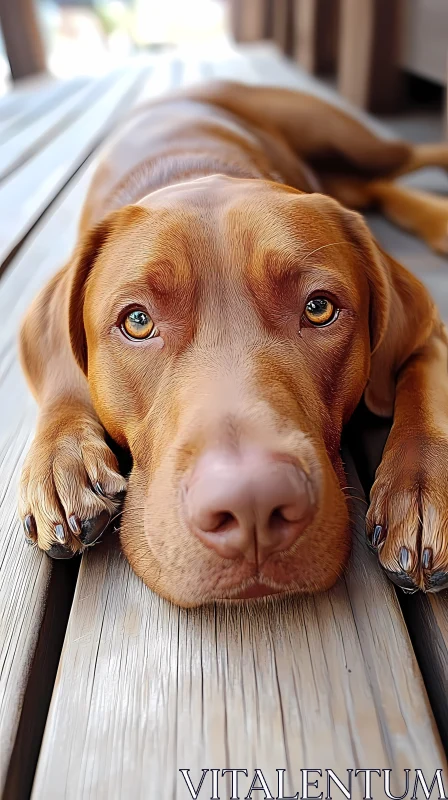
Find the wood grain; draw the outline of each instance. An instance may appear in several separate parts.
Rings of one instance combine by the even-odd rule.
[[[132,98],[132,92],[137,90],[142,74],[141,67],[127,70],[98,101],[79,115],[70,127],[57,135],[40,150],[35,156],[20,167],[0,185],[0,217],[2,221],[0,232],[0,264],[5,260],[30,229],[64,185],[68,179],[95,147],[119,112],[121,102],[128,104]]]
[[[6,177],[36,154],[59,133],[70,125],[85,108],[93,105],[96,99],[100,98],[106,87],[110,88],[114,80],[112,75],[105,78],[85,85],[79,83],[75,91],[59,98],[57,103],[52,103],[50,107],[39,108],[40,113],[34,119],[28,115],[28,119],[21,118],[18,123],[9,126],[0,138],[0,181]]]
[[[365,544],[363,526],[365,500],[348,454],[348,483],[355,498],[352,509],[354,548],[349,570],[332,591],[319,596],[247,603],[221,603],[197,610],[180,610],[150,592],[132,573],[113,536],[83,557],[32,795],[35,800],[139,797],[184,798],[189,796],[178,769],[189,768],[196,784],[203,768],[260,767],[272,784],[276,768],[286,768],[292,794],[300,788],[300,767],[330,767],[346,778],[346,768],[377,765],[397,771],[417,766],[431,773],[446,763],[428,700],[393,586],[386,579]],[[226,60],[211,63],[214,74],[255,81],[259,70],[237,53],[228,53]],[[283,82],[275,58],[266,63],[273,82]],[[353,797],[362,797],[361,785],[353,786]]]
[[[21,466],[32,437],[35,418],[35,407],[24,381],[17,359],[15,340],[19,323],[29,302],[48,275],[54,272],[68,255],[66,238],[76,221],[80,200],[74,191],[70,210],[64,205],[51,220],[52,224],[36,235],[31,244],[14,263],[2,282],[0,293],[0,307],[5,326],[0,349],[0,402],[2,418],[0,445],[2,484],[0,503],[0,640],[0,794],[5,784],[9,759],[12,753],[27,681],[35,650],[53,567],[52,562],[36,549],[27,547],[17,515],[17,487]]]
[[[27,701],[26,687],[31,674],[37,702],[53,683],[51,650],[58,632],[52,629],[47,600],[63,575],[61,563],[53,562],[36,549],[27,547],[17,516],[17,487],[22,461],[32,438],[36,412],[35,405],[27,388],[17,360],[16,341],[19,324],[29,303],[48,279],[68,258],[75,243],[79,214],[93,171],[92,158],[75,175],[11,262],[0,283],[0,313],[3,327],[0,343],[0,466],[2,478],[0,492],[0,796],[14,800],[30,795],[21,792],[33,770],[33,746],[39,748],[41,733],[36,729],[35,704],[27,726],[33,736],[21,739],[22,748],[17,754],[16,739],[23,703]],[[103,97],[97,97],[96,117],[89,116],[87,107],[82,117],[85,122],[96,120],[96,130],[86,130],[84,140],[93,148],[106,128],[105,123],[115,112],[122,114],[135,98],[130,90],[135,83],[135,70],[126,82],[117,77],[114,95],[107,86]],[[155,73],[141,89],[140,95],[144,97],[165,85],[166,69],[162,64],[158,80]],[[51,674],[35,676],[35,653],[41,654],[38,666],[46,665]],[[66,599],[61,590],[59,610],[54,600],[54,614],[64,614]],[[12,754],[14,763],[14,775],[7,771]],[[34,182],[45,176],[36,172],[32,173]],[[74,157],[71,163],[73,172],[78,164]],[[66,178],[71,177],[67,163]],[[73,138],[67,138],[67,144],[73,144]],[[9,231],[3,228],[5,238]],[[127,96],[127,106],[122,105]]]
[[[59,81],[48,78],[37,80],[37,79],[20,82],[23,87],[8,93],[0,99],[0,144],[4,142],[21,131],[39,117],[54,108],[59,102],[89,83],[90,79],[83,77],[65,81]]]
[[[349,575],[330,592],[320,596],[254,604],[226,603],[195,611],[178,610],[149,591],[131,572],[115,541],[104,542],[83,560],[33,791],[33,799],[150,797],[187,798],[178,769],[188,767],[196,782],[203,767],[261,767],[271,781],[277,768],[287,768],[293,791],[300,787],[300,767],[328,767],[345,776],[347,768],[378,764],[398,771],[416,764],[429,771],[445,763],[412,649],[392,586],[380,572],[373,556],[366,552],[362,529],[362,504],[354,504],[353,514],[360,518]]]

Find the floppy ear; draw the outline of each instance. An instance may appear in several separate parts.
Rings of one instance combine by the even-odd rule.
[[[366,404],[371,411],[380,416],[393,416],[397,374],[408,358],[426,342],[439,319],[436,307],[430,295],[422,283],[389,255],[385,253],[373,238],[366,224],[359,215],[352,215],[357,217],[355,237],[359,250],[363,254],[366,273],[370,289],[371,364],[369,381],[364,396]]]
[[[95,263],[111,238],[120,230],[127,229],[130,225],[147,216],[147,212],[140,207],[130,205],[111,213],[83,237],[75,251],[73,261],[70,267],[71,275],[68,314],[70,340],[73,353],[78,364],[86,376],[88,369],[87,344],[84,323],[84,305],[87,281]]]
[[[107,240],[109,229],[108,220],[106,219],[90,231],[81,241],[76,249],[71,269],[72,274],[69,295],[69,306],[68,310],[69,324],[69,333],[72,351],[79,366],[87,376],[87,346],[83,316],[86,285],[87,279],[98,255]]]

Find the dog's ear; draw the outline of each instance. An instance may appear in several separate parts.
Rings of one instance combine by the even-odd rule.
[[[358,251],[362,256],[370,291],[370,318],[371,356],[370,377],[364,396],[367,407],[374,413],[380,416],[392,416],[394,407],[396,381],[399,370],[411,355],[419,349],[426,342],[435,326],[440,323],[434,302],[422,283],[389,255],[385,253],[373,238],[366,224],[358,214],[352,214],[352,232]]]
[[[92,269],[107,246],[113,246],[112,239],[121,230],[125,230],[143,216],[147,216],[147,212],[138,206],[127,206],[111,213],[106,218],[85,234],[76,248],[70,268],[71,278],[69,294],[68,316],[70,340],[73,353],[78,364],[86,376],[88,369],[87,343],[84,323],[84,305],[87,282]]]

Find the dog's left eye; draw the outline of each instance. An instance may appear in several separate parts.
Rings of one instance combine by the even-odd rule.
[[[134,309],[125,316],[120,327],[127,337],[136,340],[144,340],[158,335],[158,331],[152,319],[146,312],[141,309]]]
[[[336,319],[338,311],[334,304],[327,298],[323,297],[314,297],[306,304],[304,314],[307,320],[315,326],[321,326],[328,325]]]

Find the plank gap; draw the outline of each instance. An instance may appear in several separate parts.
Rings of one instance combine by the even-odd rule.
[[[34,655],[31,664],[17,731],[2,796],[3,800],[26,800],[30,797],[55,680],[76,585],[80,562],[80,558],[69,561],[53,561],[45,608]]]

